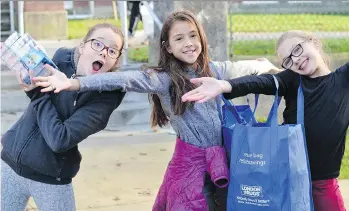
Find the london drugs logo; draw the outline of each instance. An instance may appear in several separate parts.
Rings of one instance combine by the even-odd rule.
[[[241,186],[241,191],[242,195],[246,196],[255,197],[261,197],[263,196],[262,191],[262,187],[260,186],[255,186],[241,185],[240,188]]]

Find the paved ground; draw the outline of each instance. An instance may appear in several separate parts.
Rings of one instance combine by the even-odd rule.
[[[81,144],[80,148],[83,158],[80,172],[73,182],[78,210],[91,211],[144,211],[151,210],[153,202],[155,198],[165,170],[172,153],[174,144],[175,136],[164,133],[128,133],[102,132],[90,137]],[[340,183],[342,192],[346,203],[346,207],[349,207],[349,180],[341,180]],[[29,207],[35,210],[35,204],[31,201]]]
[[[152,205],[163,176],[166,167],[171,155],[174,142],[175,136],[164,133],[140,133],[136,134],[128,133],[102,132],[89,138],[82,143],[80,148],[83,158],[80,172],[73,182],[74,186],[77,206],[77,210],[100,211],[112,211],[117,210],[128,211],[151,210]],[[35,204],[31,201],[29,207],[35,209]]]

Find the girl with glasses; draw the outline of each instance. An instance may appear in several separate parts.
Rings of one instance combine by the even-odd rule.
[[[1,142],[2,146],[1,157],[1,211],[17,211],[24,210],[29,197],[33,197],[38,209],[45,211],[76,211],[72,181],[80,169],[81,155],[78,149],[78,144],[89,136],[105,128],[112,113],[120,104],[125,94],[119,90],[108,92],[91,91],[82,93],[76,92],[63,92],[56,94],[52,92],[42,93],[33,81],[31,85],[27,86],[23,83],[24,89],[31,101],[26,111],[16,123],[3,136]],[[52,59],[64,76],[71,78],[80,77],[113,71],[115,70],[123,46],[124,40],[121,30],[110,24],[96,24],[91,28],[79,46],[71,49],[65,48],[58,49]],[[53,85],[50,90],[56,90]]]
[[[339,175],[345,146],[346,137],[349,121],[349,62],[332,72],[328,66],[328,60],[323,51],[321,41],[311,34],[300,31],[288,31],[281,36],[276,45],[277,54],[282,66],[285,70],[275,75],[279,83],[279,95],[284,96],[286,107],[283,114],[285,124],[296,124],[297,92],[300,83],[302,83],[305,103],[304,108],[304,122],[308,152],[312,179],[312,186],[315,211],[345,211],[343,199],[337,181]],[[276,90],[272,75],[266,74],[258,76],[247,76],[226,81],[207,77],[192,79],[191,82],[200,86],[181,97],[184,102],[191,101],[205,102],[222,93],[229,99],[253,93],[273,95]]]

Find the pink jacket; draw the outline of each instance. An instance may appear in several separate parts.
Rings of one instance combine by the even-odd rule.
[[[225,187],[228,185],[229,171],[227,165],[226,154],[224,148],[221,146],[215,146],[204,149],[186,143],[177,137],[175,151],[166,171],[162,185],[160,187],[155,203],[153,207],[153,211],[204,211],[208,210],[208,205],[206,202],[203,192],[205,171],[209,173],[214,184],[220,187]]]

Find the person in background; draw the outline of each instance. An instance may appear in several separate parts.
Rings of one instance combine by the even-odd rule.
[[[130,37],[132,37],[133,36],[137,26],[139,20],[143,21],[142,20],[142,16],[140,12],[140,5],[141,1],[131,1],[132,6],[131,11],[130,17],[129,26],[128,32]]]

